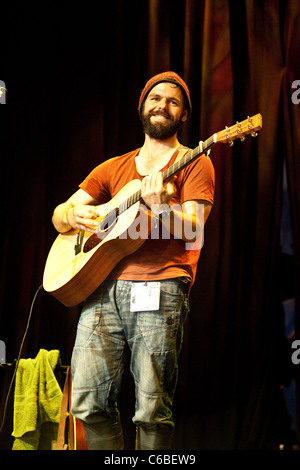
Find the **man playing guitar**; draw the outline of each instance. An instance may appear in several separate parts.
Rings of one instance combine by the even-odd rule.
[[[201,247],[197,241],[201,235],[212,206],[214,197],[214,170],[210,159],[203,154],[166,183],[161,174],[175,162],[179,156],[188,150],[179,143],[177,135],[179,129],[189,118],[191,111],[190,93],[185,82],[175,72],[164,72],[153,77],[147,82],[141,94],[138,108],[145,135],[143,146],[124,155],[107,160],[95,168],[80,185],[78,190],[67,201],[56,208],[53,215],[53,224],[61,235],[75,229],[99,234],[99,207],[117,195],[126,184],[134,179],[141,180],[141,203],[154,222],[155,227],[160,227],[160,236],[150,234],[135,252],[126,256],[113,268],[104,281],[86,300],[79,320],[76,339],[72,356],[72,370],[73,388],[71,413],[83,423],[88,449],[124,449],[123,435],[117,403],[124,366],[124,350],[127,343],[131,352],[130,369],[135,382],[136,405],[133,420],[136,426],[136,449],[171,449],[174,424],[172,416],[172,404],[177,382],[178,358],[182,343],[184,322],[188,313],[188,295],[195,278]]]

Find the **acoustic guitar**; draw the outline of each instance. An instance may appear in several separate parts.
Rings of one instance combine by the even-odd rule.
[[[147,233],[139,237],[131,237],[131,229],[139,213],[140,226],[147,228],[149,234],[151,229],[151,216],[150,211],[143,211],[143,207],[140,203],[141,197],[141,180],[135,179],[125,185],[119,193],[107,203],[98,206],[98,229],[97,234],[81,230],[74,230],[58,235],[49,252],[44,271],[43,282],[44,289],[65,305],[69,307],[74,306],[84,301],[106,278],[119,261],[139,248],[147,238]],[[195,149],[187,151],[184,156],[163,172],[163,182],[168,180],[201,155],[209,153],[212,146],[217,143],[228,143],[232,145],[236,139],[245,140],[245,136],[251,134],[254,138],[262,127],[262,114],[257,114],[241,122],[214,134],[205,141],[201,141]]]

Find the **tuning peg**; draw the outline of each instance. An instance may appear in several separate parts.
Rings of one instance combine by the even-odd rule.
[[[230,148],[231,147],[233,147],[234,143],[234,141],[229,141]]]
[[[256,132],[252,132],[251,135],[253,138],[257,137],[258,133]]]
[[[234,142],[232,140],[228,140],[230,139],[230,128],[229,130],[228,126],[225,126],[226,133],[225,136],[228,143],[231,147],[233,146]]]
[[[241,142],[244,142],[245,140],[245,136],[242,136],[240,139]]]

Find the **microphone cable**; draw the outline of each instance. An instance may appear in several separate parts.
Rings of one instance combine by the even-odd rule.
[[[0,428],[0,433],[1,435],[3,429],[6,416],[8,403],[10,395],[15,378],[18,367],[21,357],[21,355],[23,347],[28,331],[32,315],[34,305],[38,294],[43,287],[43,285],[39,286],[35,293],[34,297],[32,301],[29,313],[25,330],[20,347],[13,374],[10,383],[6,397],[5,402],[3,414],[2,421]]]

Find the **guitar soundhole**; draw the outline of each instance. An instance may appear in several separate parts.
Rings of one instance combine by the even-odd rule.
[[[99,222],[98,226],[98,230],[97,234],[95,234],[91,235],[85,243],[83,248],[83,252],[86,253],[88,252],[97,246],[109,232],[115,224],[117,220],[118,210],[119,209],[115,209],[111,211]]]
[[[86,253],[88,252],[97,246],[101,241],[96,234],[92,234],[85,243],[83,248],[83,252]]]
[[[118,208],[112,210],[99,222],[98,227],[98,233],[102,233],[106,232],[113,227],[117,220],[119,212]]]

